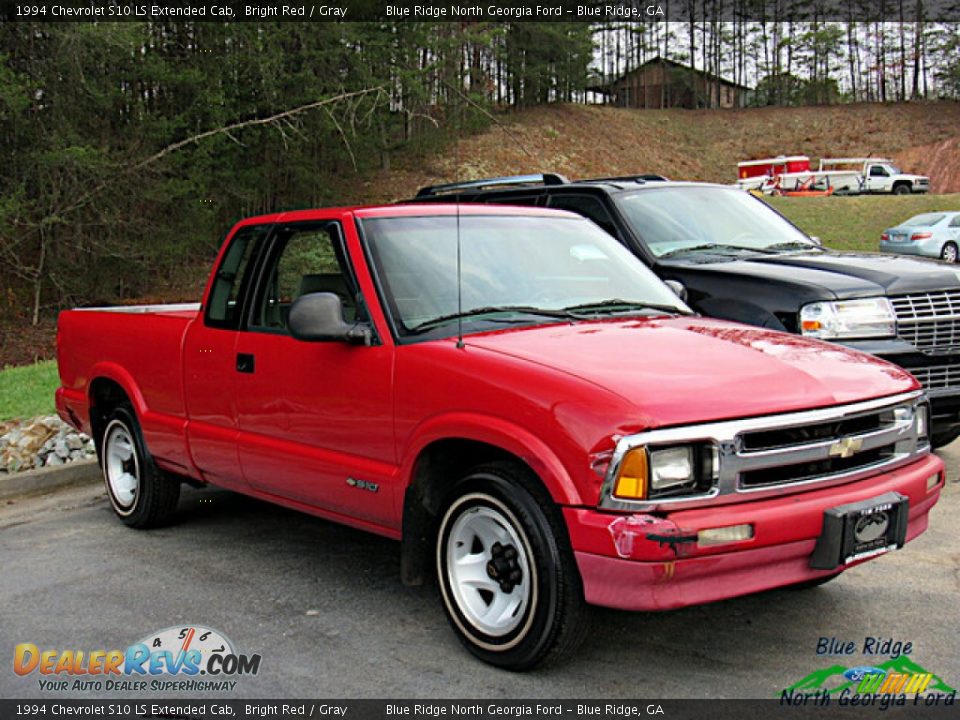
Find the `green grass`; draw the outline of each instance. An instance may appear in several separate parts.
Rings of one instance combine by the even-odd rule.
[[[59,384],[56,362],[51,360],[20,367],[10,367],[0,370],[0,421],[54,414],[55,410],[54,393]]]
[[[781,197],[768,199],[769,203],[811,236],[819,236],[825,245],[838,250],[861,251],[878,251],[880,235],[883,230],[896,225],[914,215],[924,212],[948,210],[960,210],[960,194],[922,195],[900,196],[878,195],[845,197],[795,198]]]

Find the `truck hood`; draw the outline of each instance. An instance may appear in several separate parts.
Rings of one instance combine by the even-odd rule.
[[[855,402],[900,393],[920,387],[906,371],[863,353],[785,333],[698,317],[610,319],[569,324],[536,326],[468,336],[467,347],[510,356],[569,374],[619,395],[638,408],[651,427],[777,413]]]
[[[886,254],[826,251],[807,253],[786,253],[779,255],[753,257],[746,259],[708,263],[675,262],[669,264],[675,268],[695,266],[697,272],[712,272],[743,275],[768,279],[779,282],[798,283],[819,286],[828,290],[840,298],[864,297],[874,295],[893,295],[951,289],[960,289],[960,271],[935,260]]]

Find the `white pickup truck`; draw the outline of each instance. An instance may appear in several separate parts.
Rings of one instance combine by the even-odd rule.
[[[904,173],[888,159],[882,158],[825,158],[820,161],[820,174],[829,176],[829,182],[836,192],[849,194],[872,193],[900,194],[925,193],[930,189],[929,177]]]

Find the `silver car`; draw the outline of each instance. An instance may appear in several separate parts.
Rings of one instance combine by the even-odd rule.
[[[945,211],[924,213],[913,217],[895,227],[886,230],[881,234],[880,250],[884,252],[935,257],[939,258],[949,263],[957,263],[960,244],[960,211]]]

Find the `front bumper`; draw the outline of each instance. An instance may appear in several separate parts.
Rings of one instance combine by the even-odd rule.
[[[809,560],[822,529],[824,511],[835,506],[872,498],[894,490],[909,499],[908,542],[926,530],[929,511],[937,501],[944,482],[943,462],[930,454],[904,467],[845,485],[738,504],[678,511],[659,515],[616,515],[593,510],[567,507],[564,511],[588,603],[625,610],[663,610],[710,602],[797,583],[835,574],[837,570],[813,570]],[[665,534],[695,535],[701,529],[749,524],[754,526],[753,538],[733,544],[702,548],[693,543],[671,543],[661,541]],[[927,479],[937,474],[937,484],[928,490]]]

